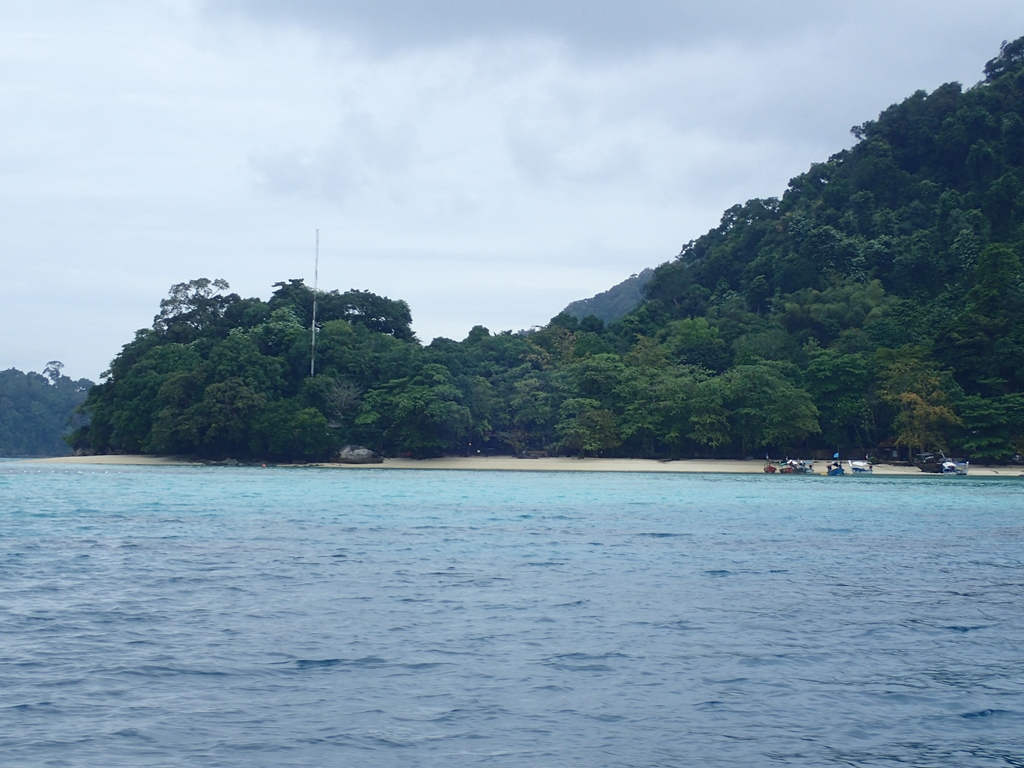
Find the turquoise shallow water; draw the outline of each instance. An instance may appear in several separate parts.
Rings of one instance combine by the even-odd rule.
[[[25,766],[821,766],[1024,766],[1024,481],[980,478],[856,478],[224,468],[85,468],[4,463],[0,465],[0,765]]]

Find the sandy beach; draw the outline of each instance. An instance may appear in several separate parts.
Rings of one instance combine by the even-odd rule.
[[[275,465],[286,467],[310,466],[348,470],[399,469],[424,470],[627,472],[669,473],[712,473],[763,474],[764,460],[688,459],[668,461],[645,459],[622,459],[555,457],[520,459],[513,457],[444,457],[433,459],[388,458],[381,464],[356,465],[352,464],[322,463],[299,465]],[[24,460],[30,463],[45,463],[91,465],[201,466],[210,463],[195,461],[188,458],[139,455],[102,455],[96,456],[62,457]],[[990,467],[971,464],[970,476],[1024,477],[1024,468],[1012,466]],[[875,466],[873,474],[884,476],[940,477],[923,473],[914,467],[880,464]],[[816,474],[824,474],[827,461],[816,462]]]

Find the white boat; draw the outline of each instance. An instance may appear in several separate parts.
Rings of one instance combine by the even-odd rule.
[[[958,461],[948,458],[943,460],[941,467],[941,473],[945,475],[958,475],[967,476],[969,467],[969,461]]]
[[[797,474],[813,474],[814,469],[813,465],[814,461],[807,461],[796,459],[788,459],[784,461],[773,462],[766,456],[766,463],[763,469],[764,473]]]
[[[968,475],[969,460],[949,458],[940,451],[936,454],[930,453],[918,454],[913,463],[923,472],[948,475]]]
[[[848,460],[848,464],[851,470],[854,474],[871,473],[873,472],[873,465],[870,461],[864,460]]]

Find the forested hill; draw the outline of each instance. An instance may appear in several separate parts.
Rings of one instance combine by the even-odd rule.
[[[477,326],[462,343],[441,338],[424,347],[413,337],[408,306],[367,292],[330,293],[321,297],[315,375],[310,375],[312,293],[299,279],[277,284],[269,301],[226,294],[227,283],[205,279],[175,285],[153,323],[124,348],[85,405],[93,423],[76,436],[77,449],[291,459],[324,458],[343,443],[360,443],[388,454],[551,451],[639,456],[850,454],[942,448],[978,459],[1005,460],[1024,450],[1024,269],[1024,38],[1008,44],[984,68],[985,80],[966,90],[954,83],[914,95],[853,130],[858,142],[793,179],[780,198],[749,201],[726,211],[719,227],[685,246],[675,260],[656,269],[641,306],[615,323],[563,313],[539,331],[494,333]]]
[[[954,82],[927,94],[921,91],[853,130],[857,144],[793,179],[781,199],[754,200],[727,210],[719,227],[683,247],[676,260],[659,268],[647,289],[648,303],[628,322],[631,333],[671,335],[678,327],[707,327],[704,338],[720,340],[730,352],[719,367],[764,360],[797,367],[791,378],[813,394],[825,440],[842,446],[857,436],[902,437],[902,443],[937,446],[952,443],[966,452],[1006,455],[1020,450],[1024,376],[1024,338],[1021,258],[1024,253],[1024,38],[1003,45],[1000,55],[986,64],[984,81],[965,91]]]
[[[36,457],[65,455],[71,452],[62,437],[71,431],[77,417],[73,412],[86,398],[86,394],[94,383],[86,379],[73,380],[62,374],[63,364],[58,361],[50,361],[42,374],[31,372],[25,373],[12,368],[0,372],[0,457]]]
[[[581,320],[589,316],[594,316],[606,323],[617,321],[637,308],[644,300],[643,290],[655,271],[651,268],[647,268],[633,275],[615,286],[592,297],[575,301],[570,304],[562,311]]]

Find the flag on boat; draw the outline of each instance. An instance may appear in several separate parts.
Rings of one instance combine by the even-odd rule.
[[[833,457],[834,459],[838,459],[839,457],[839,452],[835,452]]]

